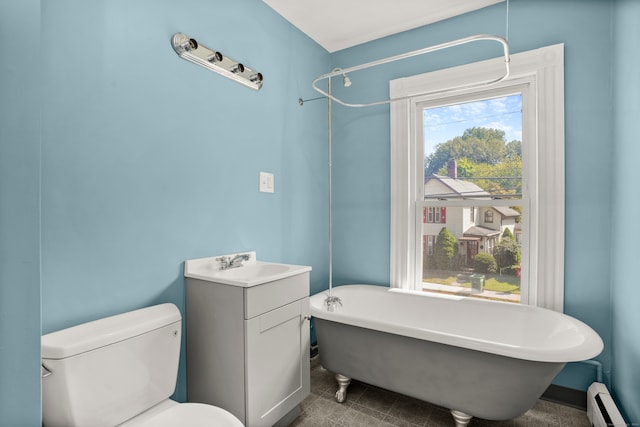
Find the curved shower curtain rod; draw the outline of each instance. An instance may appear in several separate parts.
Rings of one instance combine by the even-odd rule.
[[[344,69],[336,69],[329,73],[320,76],[312,82],[312,88],[326,97],[346,107],[366,107],[378,105],[388,104],[395,101],[405,100],[418,95],[432,95],[488,86],[498,83],[508,78],[510,72],[509,63],[510,62],[508,45],[506,39],[499,36],[482,34],[467,37],[452,41],[393,56]],[[448,89],[414,94],[406,96],[368,103],[356,104],[345,102],[331,94],[319,88],[316,84],[323,80],[348,73],[361,70],[436,51],[472,42],[485,40],[496,41],[502,45],[504,54],[505,72],[501,77],[493,80],[463,85],[453,87]],[[301,106],[305,100],[298,99]]]

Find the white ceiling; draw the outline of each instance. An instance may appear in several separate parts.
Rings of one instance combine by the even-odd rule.
[[[386,36],[429,24],[504,1],[505,0],[262,0],[268,5],[328,51],[333,52],[360,44]]]

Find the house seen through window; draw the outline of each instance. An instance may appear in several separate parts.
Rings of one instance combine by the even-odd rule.
[[[522,94],[517,94],[423,109],[424,167],[424,199],[422,233],[423,248],[421,289],[425,291],[469,296],[520,303],[521,270],[522,212]]]

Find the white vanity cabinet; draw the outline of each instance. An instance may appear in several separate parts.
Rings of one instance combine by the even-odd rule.
[[[247,286],[215,282],[216,278],[188,277],[186,286],[186,344],[188,401],[212,404],[230,411],[248,427],[287,425],[300,413],[299,404],[309,393],[309,274],[310,266],[290,276]]]

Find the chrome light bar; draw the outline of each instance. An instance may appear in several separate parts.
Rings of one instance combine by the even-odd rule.
[[[176,53],[182,58],[188,61],[201,66],[233,80],[245,86],[258,91],[262,86],[263,82],[263,78],[262,74],[246,66],[241,63],[223,55],[219,52],[200,44],[194,39],[189,37],[182,33],[175,33],[172,39],[172,46]]]

